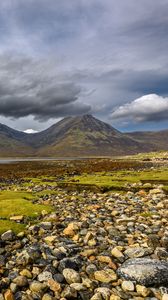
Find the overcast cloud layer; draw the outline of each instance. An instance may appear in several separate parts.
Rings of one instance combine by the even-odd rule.
[[[168,128],[168,57],[167,53],[168,43],[168,20],[167,16],[168,6],[168,0],[143,0],[139,1],[131,0],[48,0],[31,0],[27,1],[21,0],[0,0],[0,122],[21,130],[31,129],[36,130],[42,130],[66,115],[76,115],[91,113],[100,118],[123,130],[150,129]]]

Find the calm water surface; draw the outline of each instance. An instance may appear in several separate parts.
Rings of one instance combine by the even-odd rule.
[[[5,164],[17,162],[21,162],[36,161],[51,161],[68,160],[86,160],[90,158],[71,157],[63,157],[53,158],[49,158],[45,157],[47,158],[1,158],[0,160],[0,164]]]

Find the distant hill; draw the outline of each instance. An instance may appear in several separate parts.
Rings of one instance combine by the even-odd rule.
[[[12,156],[13,157],[20,157],[29,155],[32,156],[34,151],[33,151],[32,147],[25,143],[24,139],[28,136],[24,133],[13,129],[5,125],[1,124],[0,125],[0,157],[8,157]]]
[[[160,131],[155,131],[137,132],[132,132],[127,134],[127,136],[132,138],[136,141],[142,144],[142,143],[146,145],[148,151],[168,150],[168,130],[164,130]]]
[[[47,129],[41,132],[32,134],[27,134],[13,129],[0,123],[0,156],[2,157],[36,156],[66,157],[79,156],[109,156],[131,154],[159,150],[168,150],[168,130],[157,132],[144,132],[122,133],[111,126],[97,119],[91,115],[82,115],[84,116],[68,117],[53,125]]]

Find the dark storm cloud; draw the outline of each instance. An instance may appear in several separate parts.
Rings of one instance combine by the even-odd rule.
[[[56,74],[50,74],[50,70],[41,62],[23,58],[23,59],[16,57],[17,58],[6,56],[0,56],[0,114],[7,117],[18,118],[32,115],[36,119],[40,120],[40,121],[67,115],[81,114],[86,113],[90,110],[90,106],[84,103],[77,101],[82,89],[79,86],[68,80],[66,80],[66,76],[62,78]],[[44,68],[45,70],[45,74],[43,74]]]

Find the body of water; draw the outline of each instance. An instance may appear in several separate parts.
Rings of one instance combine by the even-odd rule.
[[[32,161],[30,162],[36,161],[34,162],[39,161],[52,161],[73,160],[86,160],[90,158],[78,157],[60,157],[56,158],[46,157],[44,158],[0,158],[0,164],[5,164],[19,162],[25,162]]]

